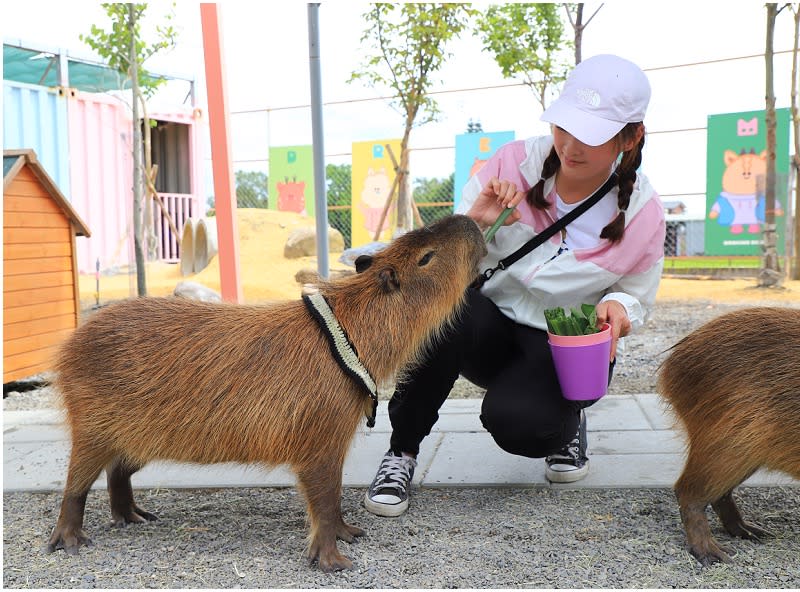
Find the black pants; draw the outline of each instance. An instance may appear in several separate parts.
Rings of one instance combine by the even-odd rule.
[[[391,450],[418,454],[421,441],[427,436],[438,419],[438,412],[460,374],[475,384],[486,389],[480,416],[482,424],[502,449],[516,455],[538,458],[557,452],[574,437],[578,429],[579,411],[595,401],[570,401],[563,399],[548,345],[546,332],[516,323],[501,313],[494,303],[476,290],[469,289],[466,306],[458,320],[432,348],[425,362],[414,369],[406,379],[397,386],[388,406],[392,427]]]

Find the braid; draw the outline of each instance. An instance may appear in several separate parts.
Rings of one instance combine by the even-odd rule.
[[[551,205],[544,194],[544,183],[545,179],[549,178],[556,174],[561,165],[555,147],[553,147],[545,160],[543,165],[540,179],[528,192],[526,198],[528,203],[533,207],[540,209],[545,209]]]
[[[620,241],[624,235],[625,225],[625,213],[627,209],[637,176],[636,171],[642,162],[642,152],[645,141],[644,134],[638,144],[631,150],[624,152],[621,161],[616,170],[619,179],[618,186],[618,203],[619,213],[615,219],[601,230],[600,238],[608,239],[614,242]],[[632,137],[641,123],[629,123],[620,132],[619,139],[622,143],[628,138]]]

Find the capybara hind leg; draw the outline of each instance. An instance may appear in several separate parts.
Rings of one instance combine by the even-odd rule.
[[[719,545],[712,535],[706,514],[706,507],[716,496],[709,491],[714,478],[708,474],[708,460],[704,461],[690,451],[686,465],[682,474],[675,485],[675,492],[678,500],[681,518],[685,531],[690,552],[704,566],[721,561],[726,563],[731,561],[730,550]]]
[[[141,523],[157,520],[157,516],[142,509],[136,505],[130,480],[131,475],[142,467],[135,466],[121,458],[117,458],[106,467],[108,491],[109,495],[113,524],[119,527],[132,523]]]
[[[352,568],[352,562],[338,551],[337,538],[351,543],[355,537],[364,535],[364,530],[344,523],[341,513],[341,483],[343,462],[343,458],[337,462],[328,459],[324,463],[298,471],[299,484],[307,500],[310,525],[309,545],[307,554],[310,562],[317,560],[321,571],[331,571]]]
[[[703,502],[687,502],[678,495],[681,519],[685,530],[690,552],[702,565],[706,566],[721,561],[727,563],[731,562],[730,549],[719,545],[712,535],[705,511],[707,504]]]
[[[73,442],[72,450],[65,489],[58,521],[51,535],[46,548],[47,552],[53,552],[59,549],[64,549],[69,555],[76,555],[80,546],[85,545],[91,545],[91,541],[83,529],[83,523],[86,500],[91,486],[99,475],[105,462],[100,450],[90,450],[80,444]]]
[[[743,518],[732,495],[732,489],[720,498],[711,504],[726,530],[730,535],[759,542],[764,538],[775,535],[757,525],[746,522]]]

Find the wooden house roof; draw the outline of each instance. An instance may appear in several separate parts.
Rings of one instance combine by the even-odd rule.
[[[39,162],[34,151],[30,149],[3,150],[3,185],[4,193],[21,170],[27,164],[33,173],[56,203],[62,210],[67,218],[73,223],[77,235],[89,237],[91,234],[87,226],[80,217]]]

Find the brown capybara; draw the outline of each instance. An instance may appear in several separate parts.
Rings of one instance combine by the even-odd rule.
[[[731,491],[761,467],[783,472],[800,480],[800,400],[800,309],[773,307],[756,307],[731,312],[710,321],[677,343],[659,370],[658,391],[669,402],[685,428],[688,440],[688,453],[685,469],[674,486],[691,553],[704,565],[719,561],[730,562],[730,551],[719,545],[712,534],[704,511],[710,503],[727,532],[732,535],[757,541],[770,534],[762,528],[743,520]]]
[[[72,555],[90,541],[82,528],[87,492],[105,468],[113,522],[116,526],[156,519],[136,504],[129,477],[151,460],[166,460],[204,464],[223,462],[288,464],[296,474],[307,503],[310,526],[307,554],[325,571],[351,567],[352,563],[337,550],[336,538],[351,542],[364,531],[343,521],[340,504],[343,462],[358,425],[374,408],[369,392],[337,364],[325,334],[302,300],[250,306],[169,298],[134,298],[102,309],[79,328],[61,349],[55,370],[73,442],[60,517],[47,545],[48,552],[62,548]],[[377,384],[386,384],[416,360],[426,345],[458,309],[487,249],[476,223],[464,216],[453,216],[401,236],[372,257],[359,257],[356,275],[318,285],[361,362]]]

